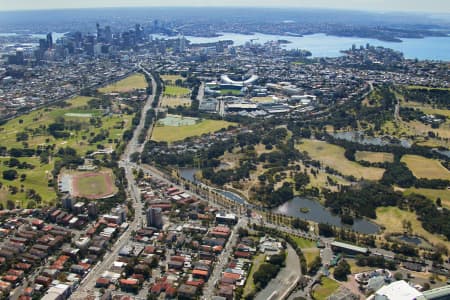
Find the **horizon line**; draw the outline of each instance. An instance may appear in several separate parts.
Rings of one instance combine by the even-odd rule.
[[[231,6],[202,6],[204,5],[196,6],[162,6],[158,5],[156,6],[149,5],[145,6],[116,6],[82,7],[65,7],[46,8],[18,9],[5,9],[7,10],[0,9],[0,13],[7,12],[31,12],[46,11],[69,10],[85,10],[108,9],[127,9],[150,8],[180,9],[231,9],[238,8],[265,9],[286,10],[290,10],[294,9],[299,10],[312,10],[335,11],[362,12],[380,14],[390,13],[405,14],[433,14],[446,15],[450,16],[450,12],[430,11],[425,11],[413,10],[409,11],[391,10],[370,10],[362,8],[326,8],[322,7],[288,6],[283,7],[275,6],[260,6],[262,7],[244,5],[242,6],[237,5]]]

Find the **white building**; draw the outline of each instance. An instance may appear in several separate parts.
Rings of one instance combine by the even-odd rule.
[[[422,296],[422,293],[417,290],[413,287],[409,285],[405,280],[399,280],[401,281],[396,281],[388,285],[381,288],[373,295],[368,298],[368,300],[414,300]]]

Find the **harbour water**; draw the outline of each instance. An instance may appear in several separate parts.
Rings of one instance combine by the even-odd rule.
[[[446,37],[428,37],[421,39],[403,39],[401,43],[397,42],[388,42],[367,38],[330,36],[323,34],[313,34],[300,37],[292,36],[266,35],[266,34],[256,33],[252,35],[247,35],[231,33],[221,33],[221,36],[209,38],[187,36],[186,38],[193,43],[203,43],[216,42],[222,40],[232,40],[235,45],[243,45],[252,40],[256,43],[264,43],[268,41],[283,40],[291,42],[282,46],[287,49],[303,49],[311,51],[313,57],[337,57],[343,55],[340,51],[350,49],[354,43],[357,47],[369,44],[375,46],[381,46],[403,52],[405,58],[425,60],[424,59],[450,61],[450,36]]]

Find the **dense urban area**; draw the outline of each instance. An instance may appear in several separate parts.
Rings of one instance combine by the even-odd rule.
[[[348,46],[338,57],[314,57],[308,49],[288,49],[282,36],[321,33],[340,36],[369,37],[385,41],[428,36],[446,36],[448,32],[416,27],[406,30],[387,26],[335,26],[315,21],[304,25],[289,21],[272,26],[270,22],[242,21],[237,18],[227,22],[150,20],[143,25],[105,22],[77,24],[79,30],[72,30],[66,25],[46,34],[13,33],[0,36],[0,299],[25,300],[106,299],[267,299],[316,300],[362,299],[413,300],[450,299],[450,118],[450,73],[448,61],[406,59],[401,52],[369,44]],[[218,37],[224,31],[243,34],[257,32],[278,35],[282,38],[264,43],[252,39],[240,46],[229,40],[193,43],[186,36]]]

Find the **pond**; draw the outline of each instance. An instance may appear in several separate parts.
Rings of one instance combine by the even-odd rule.
[[[330,133],[335,138],[366,145],[375,145],[379,146],[392,145],[399,145],[405,148],[410,148],[412,145],[411,141],[407,139],[399,139],[388,137],[371,137],[366,135],[361,131],[350,131],[346,132],[342,132]]]
[[[332,214],[330,211],[317,201],[311,199],[300,197],[295,197],[294,199],[287,202],[272,210],[273,212],[308,220],[320,223],[327,223],[338,227],[342,227],[354,230],[354,231],[366,234],[376,234],[381,229],[374,223],[364,219],[355,219],[353,225],[343,224],[339,216]]]
[[[405,235],[398,235],[392,236],[392,239],[397,241],[406,243],[414,246],[418,246],[424,248],[432,249],[432,245],[424,239],[418,236],[411,235],[407,235],[403,234]]]
[[[245,199],[240,196],[237,194],[229,191],[218,189],[214,189],[217,193],[221,194],[227,198],[241,204],[248,204]],[[183,168],[179,171],[181,177],[186,179],[192,182],[196,183],[198,182],[195,177],[195,173],[199,171],[199,169],[195,168]]]
[[[376,224],[364,219],[355,219],[353,225],[347,225],[342,223],[339,216],[333,214],[318,202],[310,199],[297,197],[292,200],[287,202],[280,206],[272,210],[274,212],[296,217],[316,222],[325,223],[340,227],[348,228],[364,234],[372,234],[377,233],[380,229]],[[232,200],[238,203],[250,205],[243,198],[236,194],[229,191],[218,189],[214,189],[219,193]],[[199,170],[196,168],[182,168],[180,171],[180,176],[192,182],[198,182],[195,178],[195,174]],[[303,212],[300,211],[301,208]]]

